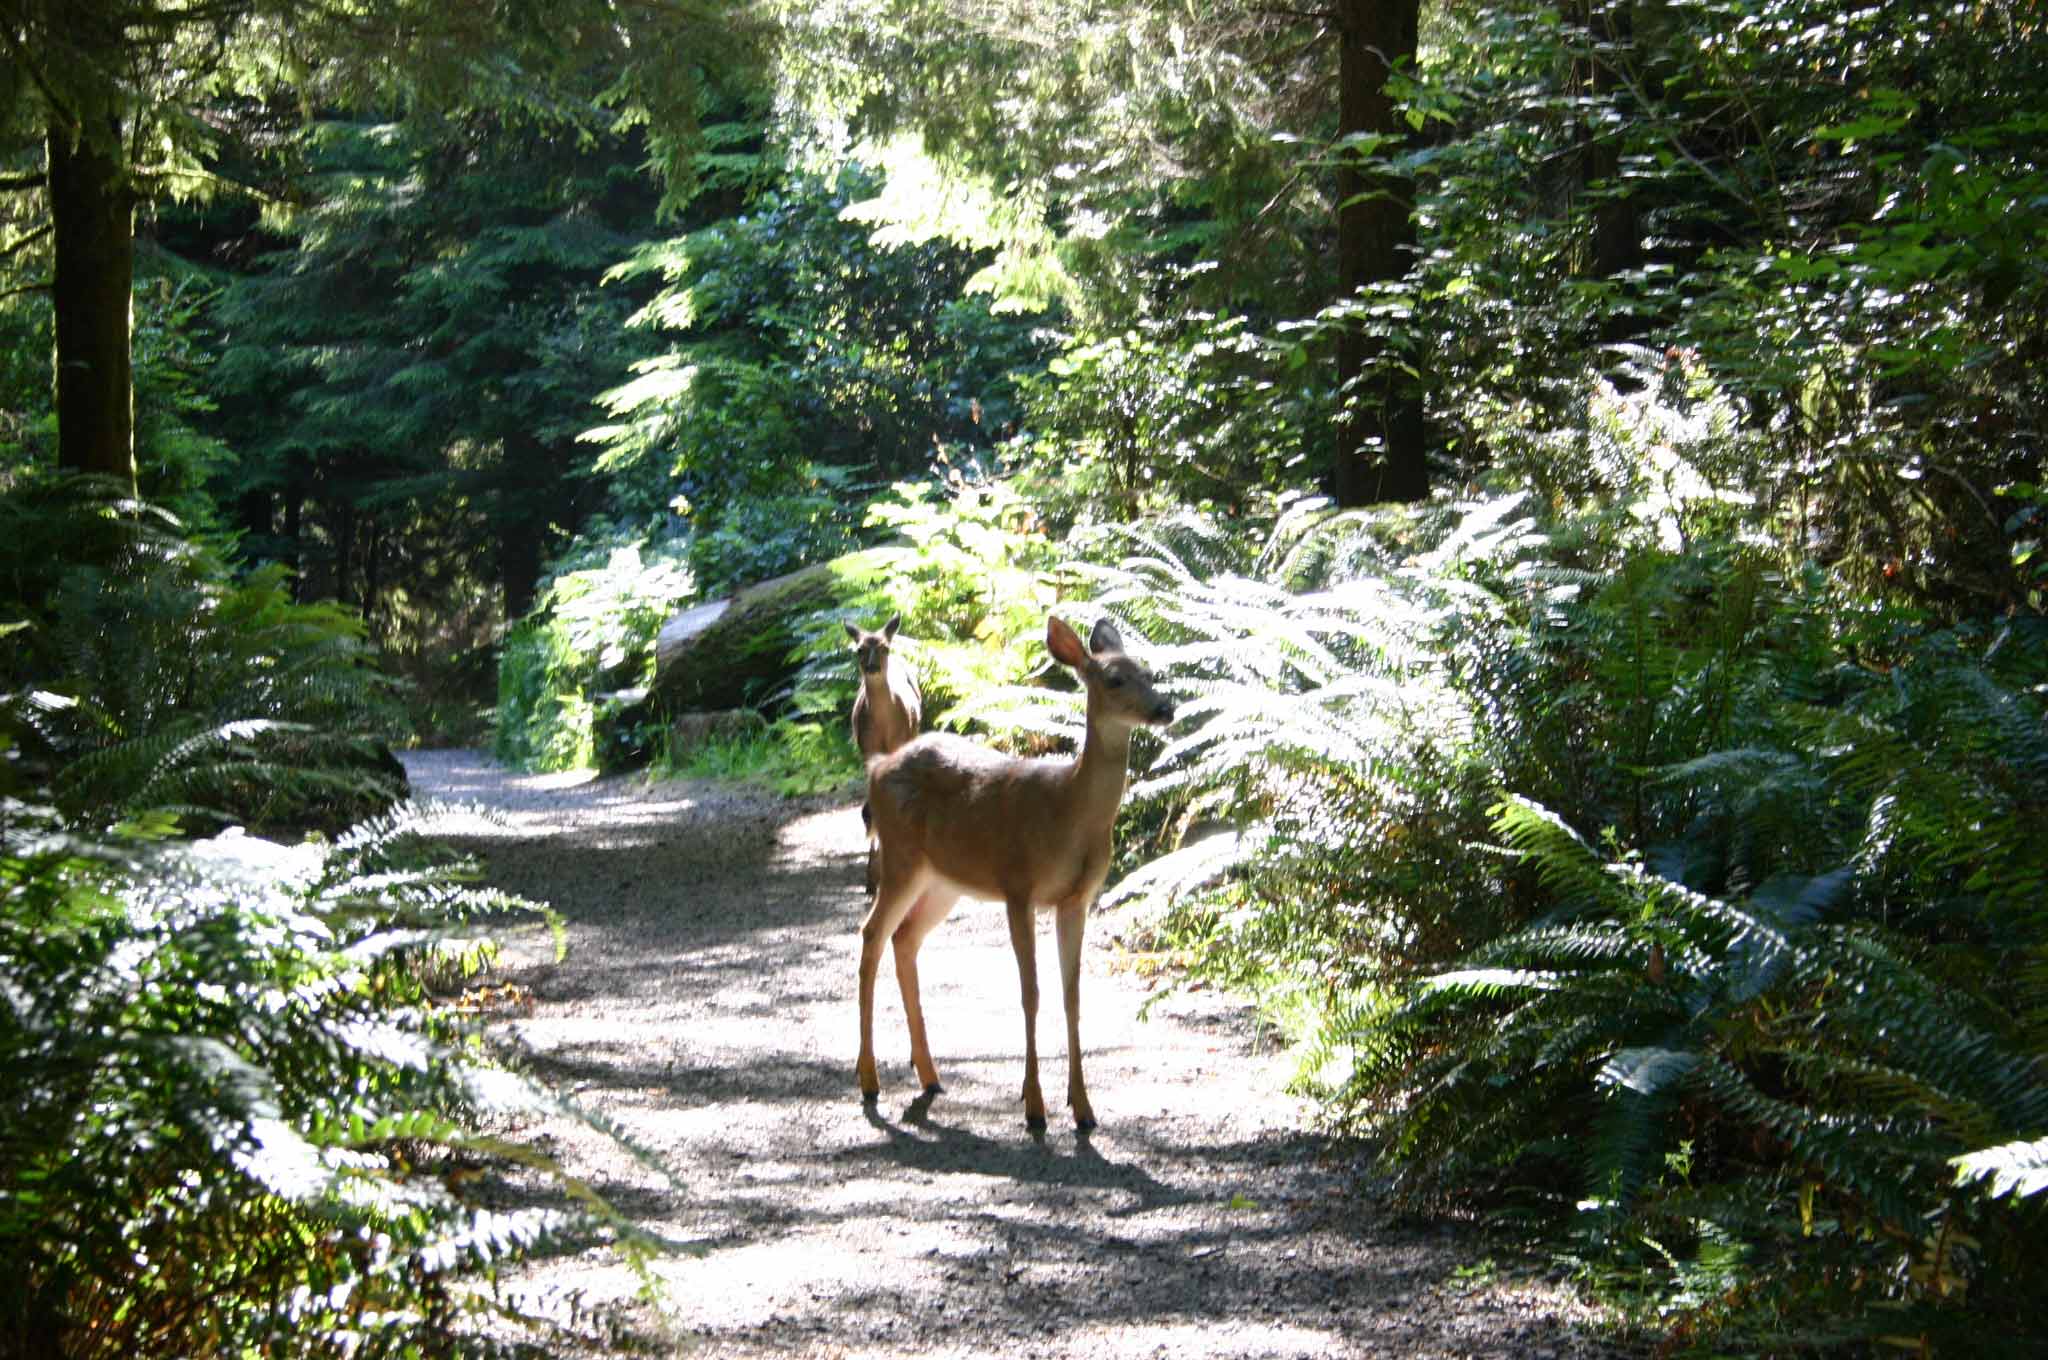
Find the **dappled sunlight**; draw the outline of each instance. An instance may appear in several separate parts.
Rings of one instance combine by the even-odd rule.
[[[923,1002],[943,1092],[923,1093],[912,1071],[893,959],[884,961],[875,1020],[882,1095],[866,1105],[855,1084],[862,837],[857,804],[805,805],[724,789],[498,775],[502,805],[536,831],[479,844],[496,882],[545,897],[569,922],[571,953],[559,964],[532,952],[511,965],[536,1002],[497,1026],[522,1065],[606,1119],[675,1177],[567,1121],[548,1125],[549,1146],[594,1187],[675,1252],[652,1266],[669,1289],[670,1341],[726,1354],[982,1355],[1027,1341],[1039,1355],[1086,1356],[1201,1352],[1308,1358],[1356,1352],[1362,1335],[1441,1342],[1460,1312],[1418,1318],[1330,1301],[1426,1287],[1449,1269],[1435,1257],[1355,1239],[1324,1211],[1345,1180],[1294,1142],[1300,1104],[1282,1090],[1287,1068],[1238,1004],[1210,991],[1177,995],[1141,1021],[1147,980],[1109,964],[1107,923],[1090,934],[1082,985],[1087,1082],[1102,1127],[1077,1134],[1065,1105],[1066,1037],[1051,919],[1037,921],[1040,1065],[1050,1127],[1027,1130],[1021,1104],[1024,1037],[1016,964],[1001,906],[964,898],[919,955]],[[635,1291],[625,1267],[582,1254],[533,1268],[521,1283],[625,1302]],[[1410,1353],[1456,1353],[1428,1343]]]
[[[430,777],[436,811],[433,828],[440,834],[484,841],[525,840],[570,832],[593,819],[602,819],[607,831],[606,844],[623,844],[674,823],[699,804],[699,795],[680,783],[653,783],[640,776],[604,777],[590,770],[522,774],[502,770],[482,752],[406,752],[401,757],[415,783]],[[478,797],[487,792],[492,800],[487,810]]]
[[[847,854],[865,854],[866,834],[857,803],[848,803],[801,816],[784,824],[778,832],[777,841],[780,854],[792,863],[811,864],[836,860]]]
[[[1234,1320],[1220,1324],[1205,1319],[1161,1322],[1125,1321],[1076,1329],[1074,1339],[1093,1355],[1104,1357],[1148,1357],[1202,1354],[1227,1337],[1231,1350],[1258,1355],[1325,1355],[1344,1350],[1342,1334],[1332,1329],[1312,1329],[1280,1323]]]

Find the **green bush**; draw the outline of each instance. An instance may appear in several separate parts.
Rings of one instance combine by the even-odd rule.
[[[185,537],[179,522],[102,484],[64,481],[23,483],[0,496],[0,616],[19,619],[0,687],[16,696],[0,717],[14,744],[21,779],[78,823],[100,823],[150,810],[174,812],[196,827],[234,822],[261,827],[339,826],[385,807],[403,794],[403,774],[378,740],[396,735],[392,683],[377,671],[359,619],[340,605],[295,603],[284,570],[273,566],[237,577],[215,553]]]
[[[758,730],[710,740],[680,758],[669,756],[662,760],[664,770],[685,777],[736,781],[768,788],[787,797],[845,790],[862,778],[862,764],[841,723],[786,718]]]
[[[2048,1338],[2039,1263],[2025,1246],[2042,1227],[2048,995],[2048,850],[2034,828],[2048,802],[2048,630],[2028,616],[1945,629],[1849,590],[1777,546],[1779,525],[1746,515],[1727,441],[1746,439],[1709,390],[1606,398],[1579,478],[1552,491],[1344,516],[1301,505],[1252,551],[1207,521],[1184,518],[1115,535],[1122,554],[1095,567],[1100,603],[1134,621],[1187,698],[1182,721],[1132,791],[1125,843],[1145,865],[1109,896],[1148,903],[1157,941],[1208,974],[1259,988],[1306,1038],[1304,1071],[1336,1121],[1373,1136],[1409,1204],[1484,1203],[1571,1235],[1574,1259],[1651,1311],[1677,1344],[1783,1351],[1902,1337],[1942,1350],[2005,1337],[2016,1355]]]
[[[492,1325],[515,1319],[537,1341],[588,1335],[600,1322],[562,1304],[553,1320],[500,1288],[500,1271],[533,1251],[610,1235],[637,1263],[646,1247],[593,1195],[535,1149],[492,1132],[511,1116],[577,1113],[532,1083],[493,1064],[457,1010],[437,1004],[430,985],[472,975],[492,954],[480,921],[531,906],[476,887],[420,844],[432,821],[413,811],[359,828],[327,847],[281,848],[244,836],[177,847],[153,841],[66,838],[46,815],[14,805],[0,829],[0,1254],[0,1330],[12,1353],[87,1356],[264,1354],[394,1356],[537,1353],[490,1337]],[[508,1177],[552,1185],[537,1201]]]
[[[867,525],[890,531],[897,542],[890,566],[847,604],[809,617],[796,653],[800,666],[792,686],[790,708],[800,720],[845,728],[859,681],[847,648],[842,623],[874,628],[893,615],[903,620],[894,651],[916,673],[923,697],[924,727],[959,726],[990,716],[984,702],[1044,667],[1044,617],[1057,598],[1056,571],[1064,553],[1047,538],[1030,508],[1009,483],[955,473],[941,483],[900,483],[868,507]]]
[[[653,678],[655,636],[678,604],[693,593],[692,577],[674,550],[635,543],[610,549],[603,564],[560,572],[542,593],[534,614],[511,629],[501,648],[494,750],[500,760],[522,769],[555,770],[589,767],[596,758],[594,720],[600,695],[647,684]]]

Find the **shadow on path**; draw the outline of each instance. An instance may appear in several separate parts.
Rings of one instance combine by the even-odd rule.
[[[663,1160],[674,1184],[568,1120],[544,1131],[554,1152],[658,1239],[686,1248],[657,1266],[672,1294],[672,1329],[695,1355],[1011,1355],[1024,1340],[1034,1357],[1576,1357],[1605,1354],[1567,1298],[1539,1282],[1467,1285],[1476,1242],[1391,1228],[1353,1188],[1347,1163],[1300,1130],[1302,1110],[1283,1091],[1286,1069],[1240,1009],[1211,993],[1176,998],[1139,1023],[1144,983],[1118,968],[1098,925],[1085,962],[1083,1037],[1100,1129],[1027,1132],[1021,1116],[1022,1038],[1015,969],[1000,908],[964,901],[921,953],[925,1004],[945,1093],[917,1094],[893,982],[881,983],[876,1021],[885,1090],[865,1107],[852,1080],[863,839],[854,800],[783,801],[709,785],[508,775],[473,752],[408,756],[417,795],[493,809],[448,837],[479,856],[492,885],[550,902],[569,919],[570,955],[556,964],[539,933],[512,941],[505,966],[533,1004],[497,1027],[524,1062]],[[632,1279],[602,1252],[548,1261],[531,1282],[603,1301],[631,1295]],[[1040,1017],[1041,1060],[1056,1074],[1065,1056],[1056,995]]]

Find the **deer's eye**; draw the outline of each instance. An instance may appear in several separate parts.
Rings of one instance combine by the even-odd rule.
[[[1105,678],[1105,687],[1111,689],[1116,689],[1121,687],[1124,683],[1124,678],[1119,675],[1112,674]]]

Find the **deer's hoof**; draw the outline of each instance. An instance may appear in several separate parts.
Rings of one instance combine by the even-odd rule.
[[[1047,1120],[1043,1114],[1027,1114],[1025,1120],[1027,1128],[1035,1133],[1043,1133],[1047,1127]]]
[[[877,1106],[879,1101],[879,1091],[862,1092],[862,1105],[872,1108]]]
[[[1083,1133],[1090,1132],[1097,1128],[1097,1120],[1091,1115],[1086,1116],[1077,1116],[1075,1120],[1075,1127],[1077,1131]]]
[[[923,1095],[928,1098],[943,1094],[945,1089],[941,1083],[936,1081],[924,1086]]]

